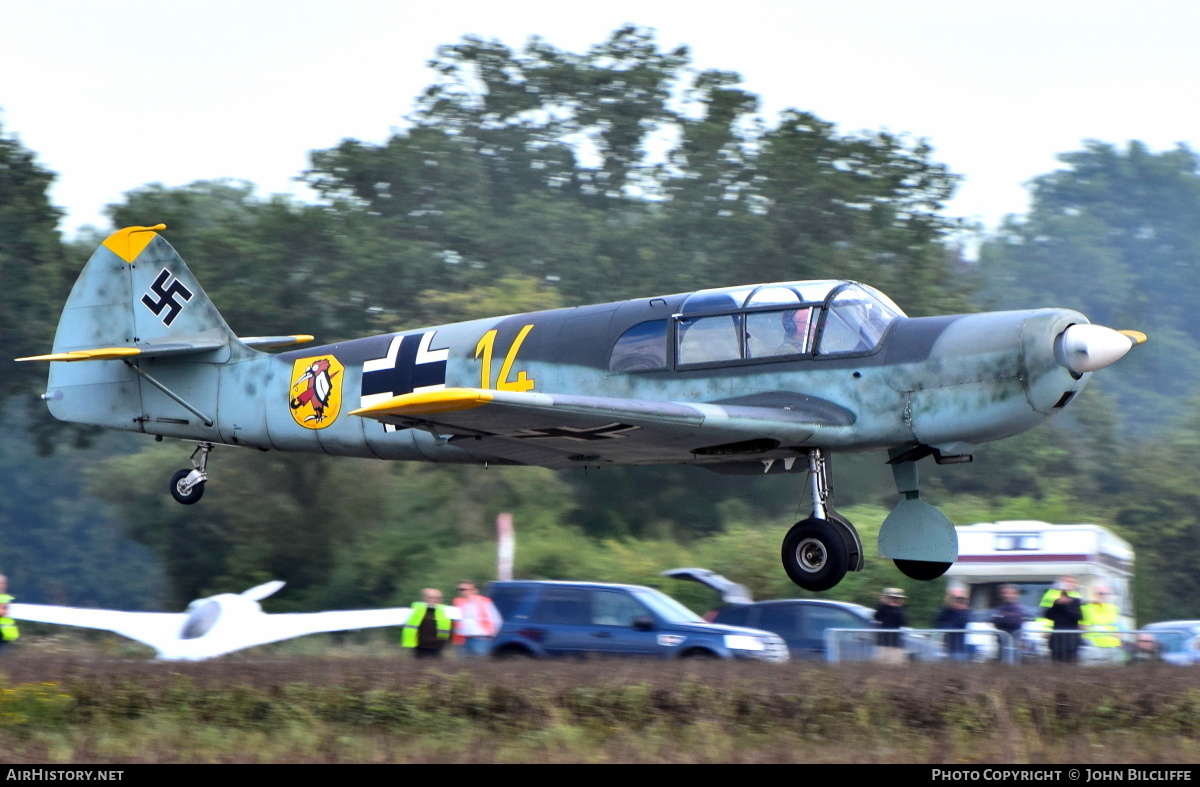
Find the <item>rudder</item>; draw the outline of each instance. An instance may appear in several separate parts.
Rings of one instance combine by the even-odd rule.
[[[230,361],[233,355],[252,354],[235,336],[174,248],[157,232],[166,226],[124,228],[109,236],[93,254],[77,278],[60,318],[51,355],[36,358],[51,361],[46,397],[53,415],[61,420],[158,433],[193,435],[198,420],[207,428],[215,418],[217,366]],[[167,378],[169,394],[163,395],[161,386],[147,384],[149,369],[158,379]],[[147,429],[146,422],[160,422],[164,428]]]

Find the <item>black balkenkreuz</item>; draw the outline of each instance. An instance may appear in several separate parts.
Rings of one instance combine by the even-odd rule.
[[[444,389],[449,348],[430,349],[436,331],[428,331],[421,334],[399,335],[392,337],[384,357],[363,361],[360,408],[404,394]],[[385,431],[395,431],[396,427],[385,423]]]
[[[150,291],[142,296],[141,301],[150,311],[160,318],[164,325],[169,327],[183,309],[185,304],[192,299],[193,293],[169,272],[165,267],[150,286]],[[183,303],[175,299],[179,297]]]

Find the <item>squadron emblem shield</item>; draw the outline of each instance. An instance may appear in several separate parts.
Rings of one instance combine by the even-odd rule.
[[[293,369],[289,403],[292,416],[299,425],[311,429],[321,429],[333,423],[339,414],[342,402],[342,381],[344,377],[344,367],[332,354],[295,360]]]

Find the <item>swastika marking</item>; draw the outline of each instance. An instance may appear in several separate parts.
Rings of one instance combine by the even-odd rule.
[[[141,301],[150,311],[160,318],[164,325],[169,327],[183,309],[185,304],[193,298],[193,293],[169,272],[165,267],[150,286],[149,291],[142,296]],[[177,300],[177,296],[183,303]],[[152,297],[153,293],[157,298]]]

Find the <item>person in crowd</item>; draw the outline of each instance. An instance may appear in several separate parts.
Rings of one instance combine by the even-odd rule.
[[[875,611],[874,618],[879,627],[884,630],[877,633],[876,659],[882,663],[895,664],[905,663],[906,655],[902,633],[898,630],[909,625],[905,605],[906,595],[902,588],[890,587],[884,589],[881,595],[880,602]]]
[[[1000,604],[991,611],[990,621],[997,630],[1007,633],[1011,638],[1011,647],[1018,650],[1022,643],[1022,628],[1025,622],[1030,619],[1029,610],[1019,601],[1020,593],[1018,588],[1010,583],[1000,587]],[[998,654],[1003,657],[1005,653]]]
[[[1134,665],[1139,665],[1151,663],[1159,663],[1163,662],[1161,645],[1152,633],[1137,633],[1128,654],[1127,664]]]
[[[971,619],[968,596],[964,590],[954,589],[947,593],[944,605],[939,612],[933,628],[949,630],[967,629]],[[951,660],[965,661],[970,659],[964,632],[952,631],[943,635],[947,655]]]
[[[460,616],[455,626],[453,641],[456,646],[461,648],[463,655],[469,658],[479,658],[487,656],[490,652],[492,642],[503,622],[502,617],[491,600],[479,593],[474,582],[470,580],[463,580],[458,585],[459,596],[454,599],[454,605],[459,611]]]
[[[1061,663],[1077,663],[1080,642],[1079,629],[1083,615],[1081,602],[1077,592],[1072,595],[1076,584],[1072,582],[1059,582],[1043,599],[1043,603],[1048,596],[1052,602],[1041,607],[1041,618],[1050,622],[1051,633],[1049,642],[1052,660]]]
[[[1094,591],[1094,596],[1092,602],[1082,605],[1082,625],[1086,631],[1084,638],[1087,643],[1097,649],[1103,661],[1114,663],[1121,661],[1123,653],[1119,621],[1120,614],[1117,605],[1110,602],[1111,594],[1105,586],[1098,586]]]
[[[7,579],[6,575],[0,575],[0,648],[4,648],[19,638],[19,630],[15,620],[9,616],[8,605],[16,598],[8,593]]]
[[[401,642],[403,648],[412,650],[416,659],[440,658],[445,647],[451,638],[452,622],[446,606],[442,603],[443,597],[439,590],[432,588],[426,588],[421,591],[422,601],[412,604],[410,617],[403,627]]]

